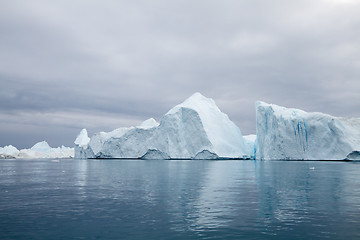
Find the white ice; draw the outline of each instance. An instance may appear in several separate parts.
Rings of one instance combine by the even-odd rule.
[[[15,158],[15,156],[17,156],[19,152],[19,150],[15,147],[11,145],[7,145],[9,146],[0,147],[0,158]]]
[[[272,160],[277,159],[302,160],[343,160],[347,158],[357,158],[360,147],[360,118],[341,118],[317,112],[310,113],[297,109],[281,107],[274,104],[269,104],[262,102],[256,102],[256,120],[257,136],[256,159]]]
[[[74,157],[74,148],[65,147],[63,146],[56,148],[54,148],[50,147],[46,141],[41,141],[43,142],[36,143],[32,148],[28,149],[24,149],[18,150],[14,147],[10,145],[3,148],[0,148],[0,158],[55,158],[70,158]]]
[[[199,93],[195,93],[185,101],[171,109],[168,113],[163,116],[159,124],[153,119],[147,120],[138,127],[120,128],[108,133],[102,132],[95,134],[87,145],[83,145],[77,144],[75,148],[75,158],[140,158],[146,154],[150,150],[154,149],[157,152],[150,152],[145,156],[149,157],[154,156],[158,157],[160,153],[171,158],[194,158],[199,153],[205,150],[220,157],[227,158],[238,158],[249,157],[248,152],[239,128],[229,119],[227,115],[221,112],[212,99],[205,97]]]

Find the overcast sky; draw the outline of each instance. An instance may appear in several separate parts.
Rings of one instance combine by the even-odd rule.
[[[91,135],[99,130],[108,131],[118,127],[136,125],[152,116],[157,120],[171,108],[197,91],[214,99],[217,104],[240,128],[243,135],[255,133],[255,116],[254,101],[259,100],[309,111],[318,111],[345,117],[360,117],[360,1],[353,0],[220,0],[133,0],[129,1],[113,0],[80,0],[36,1],[0,0],[0,146],[11,144],[19,148],[30,147],[38,141],[47,140],[51,146],[71,145],[82,128],[86,127]]]

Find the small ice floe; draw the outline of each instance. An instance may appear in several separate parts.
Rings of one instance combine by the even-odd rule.
[[[308,169],[312,170],[315,170],[315,167],[311,167]]]
[[[50,161],[52,162],[61,162],[59,160],[55,159],[53,160]]]

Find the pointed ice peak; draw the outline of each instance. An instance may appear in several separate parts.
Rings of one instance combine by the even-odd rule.
[[[205,97],[205,96],[198,92],[196,92],[182,103],[183,104],[190,105],[194,104],[198,106],[201,105],[215,105],[216,107],[215,101],[213,99]]]
[[[87,131],[85,128],[81,130],[81,131],[74,142],[77,145],[81,147],[83,147],[87,146],[90,141],[90,137],[89,139]]]
[[[34,151],[41,152],[48,151],[50,148],[51,150],[51,148],[47,142],[45,141],[41,141],[43,142],[39,142],[34,145],[34,146],[30,149]]]
[[[196,92],[182,103],[176,106],[169,111],[167,115],[171,114],[175,114],[183,108],[188,108],[196,111],[200,118],[205,131],[211,143],[213,144],[214,148],[213,150],[220,156],[234,156],[240,153],[239,149],[244,149],[244,142],[241,133],[240,129],[230,120],[226,114],[220,111],[213,99],[205,97],[200,93]],[[230,144],[227,142],[233,142]]]
[[[159,124],[154,118],[150,118],[146,120],[139,125],[138,128],[145,129],[147,129],[159,126]]]
[[[205,97],[201,93],[197,92],[195,93],[180,104],[177,105],[168,112],[167,114],[171,114],[177,112],[179,109],[183,107],[192,109],[198,112],[201,112],[205,110],[205,111],[211,109],[211,111],[221,112],[220,111],[220,110],[215,103],[213,99]]]
[[[204,101],[204,100],[206,101],[210,99],[206,97],[199,92],[196,92],[193,94],[187,99],[184,101],[193,101],[191,100],[200,101]]]

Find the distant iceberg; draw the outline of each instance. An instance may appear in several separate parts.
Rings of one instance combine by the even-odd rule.
[[[147,120],[137,127],[118,128],[111,132],[102,132],[94,134],[89,141],[86,129],[83,129],[75,141],[75,158],[135,158],[156,159],[164,157],[172,159],[193,159],[214,158],[214,156],[221,158],[250,158],[250,153],[239,128],[229,119],[227,115],[221,112],[212,99],[205,97],[199,93],[196,93],[182,103],[174,107],[163,116],[159,123],[152,119]]]
[[[19,150],[15,147],[11,145],[7,145],[9,146],[0,147],[0,158],[14,158],[19,154]]]
[[[252,134],[244,136],[243,136],[246,147],[246,150],[250,158],[251,159],[255,159],[256,151],[256,135]]]
[[[281,159],[290,160],[355,160],[360,159],[360,118],[346,118],[334,117],[326,114],[314,112],[310,113],[297,109],[281,107],[273,104],[268,104],[260,101],[256,103],[256,128],[257,130],[256,159],[269,160]]]
[[[73,158],[74,156],[74,148],[71,148],[62,146],[57,148],[53,148],[49,146],[49,144],[45,141],[41,141],[43,142],[36,143],[32,148],[28,149],[23,149],[19,150],[15,147],[11,145],[3,147],[2,149],[0,146],[0,158]]]

